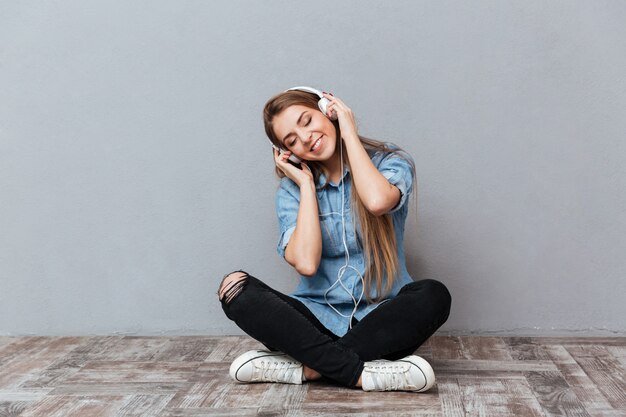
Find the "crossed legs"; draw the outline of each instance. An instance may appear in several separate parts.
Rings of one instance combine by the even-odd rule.
[[[360,386],[364,362],[381,358],[395,360],[411,354],[433,334],[447,319],[450,311],[451,297],[446,287],[439,281],[428,279],[407,284],[396,297],[379,306],[360,321],[344,337],[338,337],[323,326],[315,316],[300,301],[274,290],[246,272],[240,270],[225,275],[217,292],[225,314],[248,334],[262,343],[269,349],[283,352],[304,364],[304,375],[307,380],[316,379],[323,375],[344,385],[353,387]]]

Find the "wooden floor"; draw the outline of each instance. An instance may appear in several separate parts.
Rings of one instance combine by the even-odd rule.
[[[92,417],[99,416],[342,416],[591,416],[626,417],[626,338],[581,338],[445,336],[432,336],[416,353],[431,362],[436,375],[436,386],[426,393],[388,392],[368,392],[336,386],[326,382],[314,382],[301,385],[269,384],[234,384],[227,375],[230,362],[240,353],[263,346],[248,337],[110,337],[0,337],[0,416]]]

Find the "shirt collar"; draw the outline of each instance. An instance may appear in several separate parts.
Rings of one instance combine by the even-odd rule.
[[[318,180],[318,184],[316,187],[317,191],[323,188],[327,185],[327,183],[332,186],[338,187],[341,182],[341,178],[338,183],[339,184],[335,184],[327,180],[326,175],[322,172],[321,172]],[[348,166],[344,166],[343,174],[342,178],[344,178],[344,182],[346,176],[349,171],[349,170]]]

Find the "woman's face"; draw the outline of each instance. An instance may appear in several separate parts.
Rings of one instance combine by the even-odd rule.
[[[274,133],[285,149],[289,150],[301,159],[305,160],[326,161],[334,154],[336,145],[336,132],[334,124],[321,111],[302,105],[291,105],[273,118],[273,124]]]

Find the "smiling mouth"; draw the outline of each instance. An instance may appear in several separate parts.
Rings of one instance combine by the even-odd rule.
[[[310,150],[313,151],[317,150],[321,144],[321,139],[322,137],[320,136],[313,145]]]

